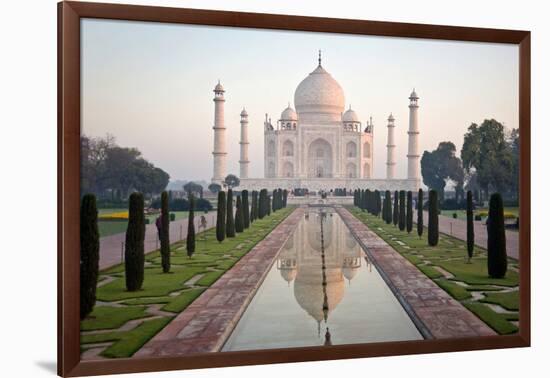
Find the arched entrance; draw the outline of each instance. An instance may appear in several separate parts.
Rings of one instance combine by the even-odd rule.
[[[310,145],[308,151],[308,177],[313,178],[328,178],[333,176],[333,161],[332,146],[325,140],[320,138],[313,141]]]

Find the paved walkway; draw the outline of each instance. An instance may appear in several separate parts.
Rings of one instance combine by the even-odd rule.
[[[139,358],[148,357],[176,356],[219,351],[234,328],[265,277],[278,253],[304,214],[304,208],[298,208],[243,257],[227,272],[153,338],[140,349],[134,356]]]
[[[455,219],[447,216],[439,215],[439,228],[440,232],[447,234],[462,240],[466,241],[466,221],[461,219]],[[507,255],[512,258],[519,259],[519,232],[506,230],[506,239]],[[487,249],[487,230],[485,225],[480,221],[474,221],[475,244],[483,248]],[[428,226],[428,212],[424,210],[424,225]],[[416,222],[416,211],[413,218]]]
[[[116,234],[100,238],[100,271],[123,262],[125,237],[125,232]],[[170,242],[173,243],[186,238],[188,225],[188,219],[186,218],[170,222]],[[154,223],[146,225],[145,242],[145,254],[160,248],[156,226]],[[201,215],[205,216],[207,220],[207,229],[215,226],[216,220],[216,211],[209,211],[209,213],[195,212],[195,229],[197,233]]]
[[[494,331],[457,301],[451,297],[435,283],[397,252],[375,233],[369,230],[367,226],[356,218],[345,208],[336,208],[339,214],[355,236],[364,247],[371,260],[379,270],[382,276],[424,336],[428,338],[457,338],[495,335]]]

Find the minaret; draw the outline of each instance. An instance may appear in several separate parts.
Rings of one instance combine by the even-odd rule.
[[[241,130],[240,151],[240,158],[239,162],[240,166],[240,178],[244,179],[248,178],[249,158],[248,160],[248,144],[249,146],[248,137],[248,115],[244,107],[240,115],[241,117],[240,123],[241,125]]]
[[[225,134],[226,130],[224,120],[224,105],[225,101],[224,96],[224,89],[218,80],[218,84],[216,85],[214,90],[215,96],[213,100],[215,104],[215,116],[213,130],[214,130],[213,173],[212,182],[221,184],[224,180],[226,176],[226,160],[227,156],[226,147],[226,138]]]
[[[394,118],[391,113],[388,118],[388,122],[387,129],[388,127],[387,142],[387,159],[386,166],[387,164],[386,179],[395,179],[395,168],[396,164],[395,157],[395,147],[396,149],[394,134],[395,125],[394,122]]]
[[[418,180],[420,179],[419,170],[419,159],[420,157],[418,149],[418,138],[419,134],[418,117],[418,100],[419,98],[414,89],[409,98],[410,102],[409,107],[410,111],[409,116],[409,128],[408,132],[409,138],[407,159],[408,157],[408,174],[406,178]]]

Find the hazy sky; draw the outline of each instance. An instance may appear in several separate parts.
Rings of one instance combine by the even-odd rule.
[[[226,89],[225,119],[227,128],[228,172],[238,174],[240,123],[239,114],[244,105],[249,113],[250,177],[263,177],[263,119],[266,112],[276,121],[289,101],[293,103],[295,87],[317,66],[317,50],[323,50],[323,66],[343,87],[347,104],[351,104],[364,124],[371,115],[374,122],[374,178],[385,178],[387,118],[392,111],[396,119],[397,177],[406,177],[408,97],[414,86],[419,96],[420,151],[435,149],[440,141],[453,141],[460,152],[464,133],[471,122],[481,123],[485,118],[495,118],[509,128],[518,128],[518,51],[515,45],[457,42],[283,31],[277,31],[102,20],[82,20],[82,125],[84,133],[90,136],[114,135],[119,145],[138,148],[146,159],[168,172],[172,179],[210,179],[212,175],[213,121],[214,117],[213,88],[219,78]]]

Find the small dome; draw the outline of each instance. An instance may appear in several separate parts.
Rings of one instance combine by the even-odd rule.
[[[224,88],[221,84],[219,80],[217,84],[215,87],[214,91],[217,92],[224,92]]]
[[[419,98],[414,88],[410,95],[409,99],[417,99]]]
[[[281,120],[288,121],[297,121],[298,118],[296,113],[294,109],[289,105],[281,114]]]
[[[392,122],[396,119],[394,118],[392,113],[391,112],[388,118],[388,121]]]
[[[351,105],[350,108],[343,114],[342,119],[343,122],[359,122],[359,119],[355,111],[351,109]]]
[[[241,117],[247,117],[248,115],[247,111],[243,108],[243,109],[240,114]]]

